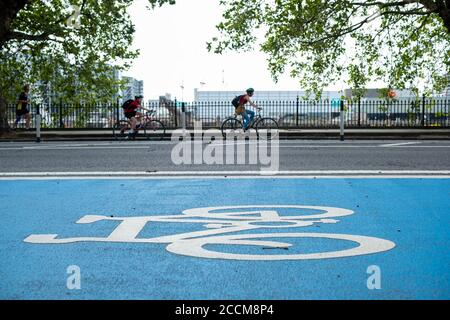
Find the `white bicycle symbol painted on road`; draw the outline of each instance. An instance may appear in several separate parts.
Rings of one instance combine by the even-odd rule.
[[[340,222],[332,218],[347,216],[353,214],[351,210],[333,207],[289,205],[255,205],[251,206],[230,206],[197,208],[184,210],[180,215],[141,216],[135,217],[115,217],[96,215],[86,215],[76,222],[80,224],[87,224],[107,220],[120,221],[117,227],[106,237],[87,237],[57,238],[58,234],[32,234],[23,240],[28,243],[43,244],[64,244],[78,242],[110,242],[133,243],[149,243],[168,244],[166,250],[172,253],[188,256],[206,258],[244,260],[303,260],[347,257],[377,253],[389,250],[395,247],[395,243],[388,240],[367,236],[326,233],[253,233],[241,234],[246,231],[264,229],[277,229],[303,227],[311,226],[318,223],[330,224]],[[270,238],[286,238],[287,240],[295,238],[322,238],[336,240],[346,240],[357,244],[357,246],[344,250],[308,253],[299,253],[289,254],[287,250],[283,250],[284,254],[249,254],[225,252],[209,250],[205,246],[212,245],[251,246],[273,249],[286,249],[292,246],[290,242],[271,241]],[[204,225],[204,230],[151,238],[138,238],[139,233],[148,225],[155,222],[180,223],[199,223]],[[297,215],[287,215],[281,216],[276,209],[295,209]],[[307,214],[301,214],[302,210],[316,211],[319,213]]]

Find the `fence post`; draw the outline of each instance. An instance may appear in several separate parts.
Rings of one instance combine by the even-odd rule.
[[[119,120],[119,116],[120,118],[119,111],[119,98],[116,98],[116,121],[118,124]]]
[[[340,141],[344,141],[344,102],[341,98],[340,107]]]
[[[299,97],[297,94],[296,103],[296,127],[299,127]]]
[[[183,135],[187,134],[186,133],[186,119],[185,106],[185,102],[181,102],[182,104],[182,108],[181,119],[182,123]]]
[[[178,128],[178,115],[177,104],[177,100],[175,97],[174,102],[174,107],[173,105],[174,110],[175,124],[175,128]]]
[[[421,126],[424,127],[425,125],[424,119],[425,115],[425,94],[423,94],[422,101],[422,107],[421,122]]]
[[[358,127],[361,127],[361,109],[360,111],[361,107],[361,97],[358,97]]]
[[[40,128],[41,124],[40,105],[38,103],[36,107],[37,108],[36,113],[35,119],[36,135],[36,143],[40,143],[41,141],[41,132]]]
[[[60,99],[59,108],[59,127],[62,128],[64,127],[64,125],[62,117],[62,102]]]

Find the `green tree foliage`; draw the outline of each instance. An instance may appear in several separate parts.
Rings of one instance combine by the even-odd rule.
[[[368,81],[381,80],[388,86],[400,89],[407,88],[423,88],[427,91],[440,91],[446,83],[446,77],[450,72],[450,0],[401,1],[391,0],[382,1],[370,0],[221,0],[221,4],[225,6],[224,19],[217,27],[221,35],[208,43],[208,49],[220,54],[228,50],[246,50],[258,43],[262,52],[267,53],[269,69],[275,80],[283,73],[290,72],[291,76],[299,79],[301,86],[319,95],[324,86],[345,78],[348,85],[361,96]],[[263,42],[258,42],[258,38],[264,38]]]
[[[113,68],[119,71],[127,68],[133,58],[137,57],[138,52],[130,50],[134,32],[134,26],[126,10],[132,4],[132,0],[1,0],[0,6],[0,132],[9,129],[6,119],[6,103],[14,103],[24,83],[51,83],[52,91],[57,93],[59,99],[69,102],[100,102],[110,100],[119,83],[115,83],[112,76]],[[174,0],[148,0],[152,7],[166,3],[174,4]]]

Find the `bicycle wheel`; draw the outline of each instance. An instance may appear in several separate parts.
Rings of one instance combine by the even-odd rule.
[[[113,127],[113,135],[116,141],[117,140],[124,140],[128,138],[129,136],[129,132],[131,128],[129,121],[125,120],[120,120],[115,123]]]
[[[258,138],[266,140],[271,140],[277,137],[278,137],[279,129],[277,122],[272,118],[262,118],[255,124],[255,128],[257,133]]]
[[[221,130],[224,139],[226,139],[228,134],[228,136],[233,136],[241,132],[243,128],[242,122],[238,120],[235,118],[228,118],[222,123]]]
[[[149,140],[153,138],[154,139],[161,140],[164,138],[166,130],[165,126],[161,121],[157,120],[149,120],[145,125],[143,129],[144,129],[144,136]]]
[[[358,235],[338,234],[314,233],[263,233],[259,234],[246,234],[214,236],[202,237],[191,239],[176,240],[170,243],[166,248],[167,251],[180,255],[203,258],[256,261],[305,260],[311,260],[349,257],[372,254],[387,251],[393,249],[396,245],[394,242],[379,238]],[[357,245],[350,248],[333,251],[321,250],[318,252],[295,252],[284,251],[288,248],[294,249],[292,242],[280,241],[282,238],[293,239],[302,239],[306,238],[339,240],[343,241],[356,243]],[[256,251],[253,253],[235,253],[217,250],[213,250],[209,245],[216,245],[216,248],[222,248],[226,245],[231,246],[242,246],[273,249],[283,249],[284,252],[279,254],[261,254]],[[271,238],[275,240],[265,240]]]

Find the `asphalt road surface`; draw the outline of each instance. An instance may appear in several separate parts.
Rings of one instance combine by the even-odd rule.
[[[242,164],[237,164],[237,155],[234,161],[226,162],[227,147],[226,143],[192,145],[190,160],[180,164],[173,161],[172,152],[177,143],[171,142],[145,142],[46,142],[39,144],[30,142],[26,143],[0,143],[0,172],[54,172],[133,171],[200,171],[257,171],[267,167],[276,160],[275,156],[267,158],[271,162],[261,163],[259,153],[266,154],[265,150],[257,149],[256,165],[249,161],[249,143],[242,143],[235,147],[234,155],[245,154]],[[279,162],[278,169],[282,171],[299,170],[303,171],[312,170],[450,170],[450,141],[319,141],[287,140],[279,142]],[[212,147],[223,150],[223,164],[206,164],[202,157],[207,149]],[[200,155],[199,163],[194,163],[196,155]],[[237,147],[246,149],[238,151]],[[270,143],[267,150],[271,150]]]

